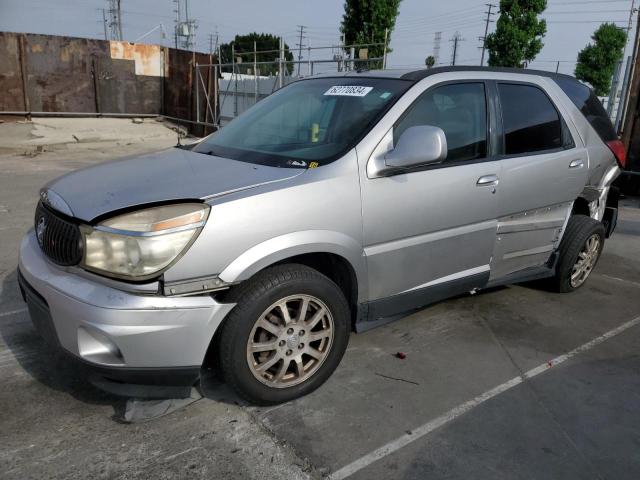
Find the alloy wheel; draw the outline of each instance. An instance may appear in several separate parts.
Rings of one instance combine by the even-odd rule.
[[[335,332],[333,318],[329,309],[320,299],[309,295],[299,294],[284,298],[272,304],[258,319],[252,329],[247,344],[247,362],[252,373],[261,383],[274,388],[285,388],[300,384],[316,373],[327,357],[332,345]]]
[[[572,287],[576,288],[580,286],[584,283],[596,264],[599,254],[601,240],[599,234],[593,234],[585,242],[572,269],[571,273],[570,282]]]

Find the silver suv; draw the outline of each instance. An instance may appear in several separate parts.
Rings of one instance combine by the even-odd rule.
[[[180,395],[198,380],[202,366],[214,366],[239,393],[253,403],[278,403],[309,393],[326,381],[343,357],[351,330],[363,331],[448,297],[496,285],[544,278],[556,291],[569,292],[584,284],[617,220],[617,192],[610,186],[625,161],[624,150],[596,96],[574,78],[535,71],[459,67],[412,71],[353,72],[300,80],[272,94],[218,132],[191,146],[97,165],[55,179],[42,190],[33,228],[21,243],[19,281],[34,324],[47,340],[93,367],[98,376],[93,380],[107,390],[129,395],[141,385],[158,387],[163,394]]]

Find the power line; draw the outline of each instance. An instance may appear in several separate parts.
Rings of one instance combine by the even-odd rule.
[[[399,25],[394,28],[394,33],[406,31],[420,31],[426,28],[434,27],[443,27],[448,25],[452,25],[464,23],[473,23],[478,22],[477,18],[472,20],[468,14],[462,18],[452,18],[437,20],[427,21],[414,25]]]
[[[559,24],[570,24],[591,23],[621,23],[626,24],[627,20],[625,19],[615,20],[611,19],[609,20],[547,20],[546,23]]]
[[[626,9],[608,9],[606,10],[592,10],[570,11],[545,11],[543,15],[569,14],[576,15],[586,14],[613,13],[626,13],[630,10]]]
[[[627,0],[581,0],[579,1],[563,1],[553,2],[552,6],[559,5],[557,6],[572,5],[594,4],[611,3],[623,3],[621,2],[627,3]]]
[[[413,17],[409,20],[399,20],[398,25],[421,24],[437,21],[443,17],[450,18],[459,17],[457,16],[467,17],[481,7],[478,6],[474,8],[466,8],[443,13],[441,14],[425,16]]]

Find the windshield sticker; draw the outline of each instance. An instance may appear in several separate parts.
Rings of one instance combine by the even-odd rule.
[[[380,96],[380,98],[385,99],[387,99],[391,94],[391,92],[383,92]]]
[[[300,167],[307,167],[307,163],[301,160],[289,160],[286,162],[289,166]]]
[[[340,96],[346,96],[363,97],[367,95],[374,87],[362,86],[333,86],[323,94],[325,95]]]

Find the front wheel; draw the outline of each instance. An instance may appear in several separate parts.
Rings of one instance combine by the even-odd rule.
[[[584,284],[594,268],[600,256],[604,246],[605,232],[604,226],[599,222],[585,215],[574,215],[569,220],[559,250],[559,259],[556,269],[556,274],[551,280],[551,285],[555,291],[564,293],[573,291],[579,288]]]
[[[338,286],[327,277],[306,266],[290,264],[272,267],[261,272],[231,293],[230,300],[238,303],[224,322],[219,340],[219,362],[224,379],[243,397],[255,404],[271,404],[284,402],[311,392],[320,386],[328,378],[338,365],[347,346],[350,329],[350,312],[347,302]]]

